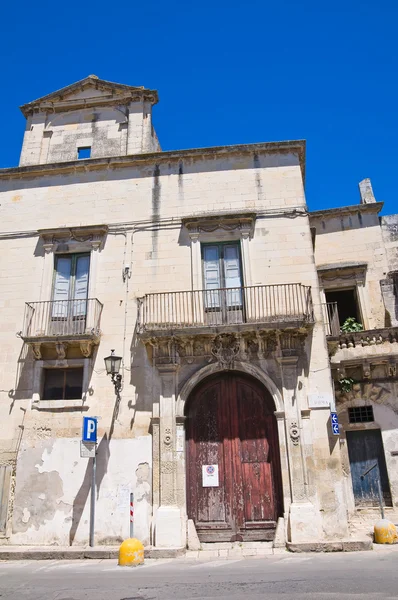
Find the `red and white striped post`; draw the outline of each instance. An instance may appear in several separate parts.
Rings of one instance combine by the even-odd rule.
[[[134,493],[130,493],[130,538],[133,538],[134,536]]]

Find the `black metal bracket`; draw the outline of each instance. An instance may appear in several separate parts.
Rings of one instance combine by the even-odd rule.
[[[122,386],[122,375],[120,374],[112,374],[111,377],[112,382],[114,386],[116,396],[118,396],[119,397]]]

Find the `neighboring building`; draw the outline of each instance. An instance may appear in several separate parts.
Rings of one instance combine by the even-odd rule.
[[[129,534],[129,493],[135,494],[135,535],[146,544],[162,548],[186,546],[188,518],[202,541],[268,540],[321,543],[349,538],[361,507],[375,504],[375,468],[364,481],[359,475],[377,459],[385,502],[393,508],[398,504],[397,448],[393,444],[398,426],[396,359],[398,352],[397,272],[398,218],[377,216],[382,205],[375,202],[368,179],[361,183],[361,204],[308,214],[304,195],[305,141],[291,141],[161,152],[152,124],[152,107],[157,101],[157,92],[113,83],[90,77],[22,107],[27,123],[19,167],[0,170],[1,274],[0,536],[4,544],[87,544],[92,460],[80,457],[82,416],[99,415],[95,541],[99,544],[116,544]],[[112,348],[122,357],[122,391],[118,400],[103,363]],[[334,406],[334,378],[341,436],[332,435],[329,406]],[[354,317],[366,331],[339,333],[345,318]]]
[[[335,383],[337,410],[341,427],[340,441],[345,479],[345,494],[350,522],[358,526],[368,517],[374,519],[375,513],[370,507],[378,505],[378,480],[380,480],[383,500],[393,519],[393,510],[398,504],[398,446],[396,441],[398,430],[398,383],[397,374],[398,350],[398,215],[378,217],[383,204],[375,200],[370,182],[367,178],[360,183],[361,205],[312,212],[310,216],[311,227],[314,233],[315,257],[319,278],[321,299],[324,304],[324,316],[332,372]],[[356,326],[344,327],[347,318],[352,318],[363,327],[363,331],[355,331]],[[368,474],[362,475],[372,467]]]

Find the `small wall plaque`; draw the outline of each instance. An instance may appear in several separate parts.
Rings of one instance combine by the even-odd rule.
[[[219,474],[218,465],[202,465],[202,487],[219,487]]]
[[[308,399],[309,408],[329,408],[331,405],[331,398],[330,394],[309,394]]]

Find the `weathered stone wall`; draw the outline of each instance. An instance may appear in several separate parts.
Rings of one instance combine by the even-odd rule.
[[[87,459],[80,459],[78,445],[83,414],[100,415],[99,434],[103,477],[98,500],[96,535],[98,541],[126,536],[128,513],[125,491],[129,486],[144,498],[136,523],[143,540],[147,541],[151,518],[147,505],[152,464],[150,419],[160,394],[160,379],[136,333],[137,298],[147,293],[193,289],[192,243],[180,219],[194,215],[251,212],[257,213],[254,235],[247,243],[245,283],[254,285],[296,282],[312,286],[316,323],[298,367],[299,406],[294,389],[283,389],[281,366],[275,359],[260,361],[259,368],[268,373],[294,413],[303,439],[306,473],[302,474],[301,451],[296,450],[295,477],[303,478],[297,499],[310,498],[319,511],[321,537],[341,535],[345,526],[338,444],[330,448],[328,433],[328,408],[308,412],[308,394],[331,396],[332,391],[316,270],[313,258],[309,220],[303,212],[305,201],[298,155],[257,150],[218,155],[212,152],[204,156],[165,156],[156,163],[148,160],[132,161],[124,167],[108,164],[101,168],[82,170],[79,165],[61,173],[50,165],[46,174],[26,177],[0,175],[2,218],[0,299],[3,317],[0,332],[2,345],[1,386],[0,461],[14,460],[18,453],[12,541],[16,543],[66,543],[74,530],[73,543],[85,543],[88,534],[86,493]],[[101,322],[102,336],[99,348],[89,360],[90,382],[85,401],[78,406],[60,408],[32,406],[34,358],[15,334],[22,329],[24,302],[45,300],[50,265],[37,229],[109,224],[109,230],[98,252],[95,281],[89,283],[93,294],[104,306]],[[105,374],[103,359],[113,348],[124,357],[122,403],[116,407],[113,386]],[[178,376],[185,380],[191,367],[184,367]],[[132,276],[123,281],[122,272],[127,265]],[[224,239],[237,239],[233,233],[223,232]],[[178,483],[181,500],[184,486],[183,477]],[[76,496],[79,518],[73,511]],[[49,484],[54,485],[51,493],[45,492]],[[199,370],[204,364],[202,359],[196,366]]]
[[[365,328],[370,329],[385,326],[385,313],[380,284],[388,270],[388,264],[386,252],[377,212],[362,212],[362,206],[357,206],[358,210],[341,210],[319,211],[310,216],[311,226],[316,230],[315,247],[315,259],[317,267],[332,265],[362,262],[367,263],[363,300],[362,312],[366,314],[365,323]],[[336,283],[336,288],[340,287]]]
[[[161,150],[151,122],[152,108],[149,102],[134,102],[127,105],[108,107],[90,108],[52,114],[40,112],[28,117],[20,160],[20,166],[60,162],[73,161],[77,159],[77,152],[79,147],[91,147],[91,158],[97,158],[128,155]]]

